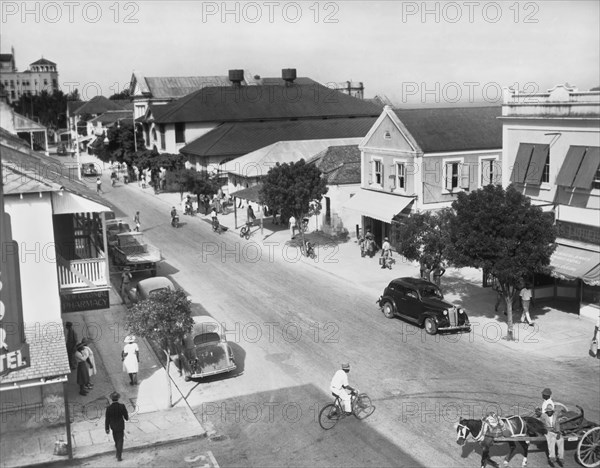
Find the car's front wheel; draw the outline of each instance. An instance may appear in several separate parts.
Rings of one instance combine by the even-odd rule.
[[[424,323],[425,329],[426,332],[431,335],[435,335],[437,331],[437,326],[433,318],[427,318]]]
[[[389,318],[390,319],[394,317],[394,309],[392,304],[388,301],[387,301],[383,304],[382,309],[382,311],[385,317]]]

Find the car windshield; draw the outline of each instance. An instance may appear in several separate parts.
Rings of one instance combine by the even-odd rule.
[[[162,291],[166,291],[170,289],[167,287],[162,287],[164,288],[159,288],[149,291],[148,295],[151,296],[152,296]]]
[[[438,298],[442,300],[443,296],[441,292],[438,288],[432,286],[428,286],[426,287],[422,287],[419,291],[422,298]]]

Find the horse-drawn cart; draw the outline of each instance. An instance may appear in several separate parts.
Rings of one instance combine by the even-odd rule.
[[[576,404],[578,411],[571,411],[564,405],[560,403],[554,404],[561,429],[561,435],[566,443],[578,441],[576,456],[578,463],[587,468],[600,467],[600,424],[586,420],[584,416],[584,410]],[[524,457],[523,466],[527,465],[527,452],[529,443],[540,444],[546,444],[546,438],[542,435],[535,435],[523,428],[523,432],[528,432],[527,435],[506,436],[494,437],[492,443],[509,443],[512,450],[505,460],[505,466],[514,454],[516,442],[524,447]],[[482,443],[484,450],[482,457],[482,467],[489,459],[488,451],[490,443],[484,445],[483,437],[478,437],[477,434],[481,435],[478,430],[482,427],[479,420],[461,420],[457,426],[458,437],[464,439],[470,434]],[[536,418],[532,415],[520,417],[502,418],[505,422],[515,418],[519,419],[531,428],[535,427]]]

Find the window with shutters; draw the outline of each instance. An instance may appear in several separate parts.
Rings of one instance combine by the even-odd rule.
[[[482,187],[492,184],[496,184],[500,183],[500,167],[497,158],[490,159],[480,159],[480,173],[479,186]]]
[[[541,183],[549,183],[550,181],[550,156],[549,151],[545,161],[542,173]]]
[[[160,124],[159,126],[160,140],[161,149],[164,150],[166,150],[165,131],[165,126],[164,124]]]
[[[459,178],[460,162],[447,162],[445,165],[445,190],[451,191],[458,188],[459,184]]]
[[[405,171],[405,164],[403,163],[396,163],[396,188],[399,189],[405,190],[406,188]]]
[[[381,160],[377,159],[373,159],[373,182],[378,185],[382,186],[383,184],[383,164]]]

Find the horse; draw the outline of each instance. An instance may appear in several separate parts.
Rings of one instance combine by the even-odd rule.
[[[506,418],[498,418],[501,422],[502,432],[495,435],[489,433],[487,424],[482,420],[461,418],[456,426],[457,434],[457,444],[464,445],[469,434],[474,439],[479,442],[482,448],[481,468],[485,468],[488,461],[495,466],[499,466],[490,459],[489,451],[494,442],[496,437],[526,436],[533,437],[546,434],[547,430],[543,422],[533,417],[510,416]],[[507,467],[515,452],[517,443],[522,447],[524,454],[524,458],[521,466],[526,468],[529,444],[529,441],[508,441],[510,452],[504,459],[504,466]]]

